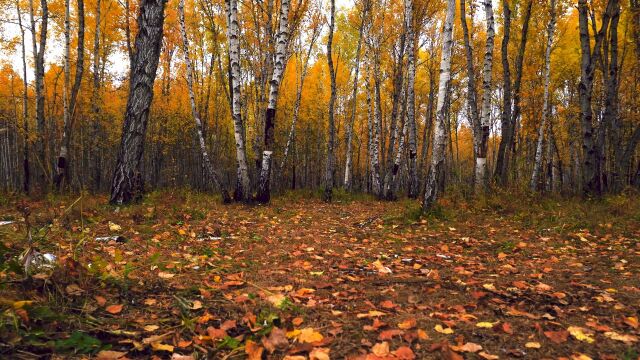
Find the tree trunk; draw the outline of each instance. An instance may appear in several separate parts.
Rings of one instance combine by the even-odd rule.
[[[246,202],[251,200],[251,194],[246,155],[244,129],[243,121],[241,113],[241,89],[240,56],[239,31],[237,0],[226,0],[227,22],[227,30],[229,45],[229,65],[230,69],[229,84],[231,89],[230,94],[232,104],[231,109],[234,125],[234,132],[236,147],[237,173],[237,180],[234,195],[235,201],[244,201]]]
[[[511,131],[512,94],[511,85],[511,76],[508,51],[510,39],[511,23],[511,10],[509,6],[508,0],[502,0],[502,4],[504,23],[503,38],[501,48],[501,54],[503,73],[503,106],[501,118],[501,138],[496,161],[496,169],[493,177],[503,185],[506,185],[506,176],[503,172],[505,171],[506,167],[505,157],[506,149],[509,143],[509,138]]]
[[[68,153],[70,145],[72,128],[72,119],[75,108],[78,93],[80,88],[84,66],[84,33],[85,27],[84,4],[83,0],[77,0],[78,24],[78,35],[76,71],[73,87],[74,88],[70,89],[70,12],[70,0],[65,0],[65,9],[64,34],[65,38],[64,57],[64,76],[63,99],[63,130],[59,154],[57,162],[56,175],[54,179],[55,186],[57,191],[61,190],[62,183],[65,177],[69,183],[68,168],[69,164]]]
[[[480,121],[480,116],[478,112],[478,106],[477,99],[478,95],[475,80],[475,74],[473,54],[473,50],[470,39],[466,16],[466,7],[465,0],[460,0],[460,14],[463,33],[463,38],[465,49],[466,62],[467,80],[467,105],[473,136],[474,158],[477,157],[478,149],[478,144],[479,134],[481,130]]]
[[[265,139],[262,163],[260,171],[260,179],[258,188],[257,201],[263,203],[269,202],[270,198],[270,186],[271,168],[273,149],[275,142],[275,121],[279,89],[286,65],[287,60],[286,55],[289,38],[288,18],[289,16],[289,0],[282,0],[280,11],[280,17],[279,30],[277,35],[276,46],[274,69],[272,78],[270,82],[269,103],[265,115],[265,124],[264,133]]]
[[[327,152],[325,172],[325,186],[323,198],[324,202],[331,202],[334,182],[335,155],[334,151],[335,141],[335,135],[334,112],[336,97],[336,74],[333,61],[332,52],[332,47],[335,24],[335,0],[331,0],[330,21],[327,45],[327,59],[331,83],[331,92],[328,110],[328,133]]]
[[[414,199],[418,197],[419,191],[419,186],[417,162],[417,140],[415,110],[415,88],[416,66],[416,52],[415,45],[417,41],[417,37],[413,21],[413,4],[412,0],[405,0],[405,14],[408,40],[407,57],[408,76],[407,83],[407,106],[406,110],[407,114],[407,128],[409,160],[408,162],[409,168],[409,176],[408,197]]]
[[[441,53],[440,75],[437,100],[435,130],[432,150],[431,165],[426,183],[425,193],[422,205],[422,212],[430,210],[440,196],[440,189],[443,184],[444,178],[444,172],[446,144],[446,120],[448,99],[449,85],[451,78],[451,62],[453,46],[453,32],[455,9],[455,0],[447,0],[447,10],[444,27],[442,55]]]
[[[91,154],[90,164],[92,180],[92,188],[94,192],[99,192],[101,185],[101,174],[102,174],[100,153],[101,143],[100,139],[101,135],[100,112],[101,108],[100,83],[100,76],[99,72],[100,64],[100,59],[101,7],[101,0],[97,0],[96,5],[95,24],[93,51],[93,65],[92,69],[93,75],[91,102],[92,121]]]
[[[29,0],[30,12],[30,17],[34,63],[35,92],[36,98],[36,119],[38,136],[37,143],[37,149],[38,159],[41,169],[39,173],[39,185],[43,191],[45,187],[47,174],[47,165],[45,139],[45,117],[44,70],[44,59],[47,37],[48,18],[49,16],[47,0],[40,0],[41,6],[41,25],[38,39],[35,18],[35,12],[33,0]]]
[[[600,195],[601,191],[601,186],[599,174],[599,150],[594,135],[592,101],[593,86],[596,66],[600,58],[602,43],[606,36],[606,32],[611,18],[611,13],[618,0],[609,0],[601,22],[601,28],[595,35],[595,42],[592,52],[591,45],[589,22],[590,13],[587,0],[579,0],[578,2],[581,55],[581,74],[579,88],[582,131],[583,162],[582,166],[583,188],[584,195]],[[592,24],[595,29],[596,25]]]
[[[491,99],[491,87],[495,30],[494,29],[494,21],[492,4],[491,0],[485,0],[484,5],[486,16],[487,35],[486,44],[486,49],[484,57],[483,72],[483,89],[482,108],[480,122],[480,136],[475,168],[475,187],[477,192],[485,190],[487,185],[487,164],[488,142],[490,131]]]
[[[538,136],[534,164],[534,169],[530,181],[530,190],[535,192],[538,188],[540,175],[542,167],[542,155],[545,130],[550,111],[550,92],[551,58],[551,54],[554,36],[556,20],[555,4],[555,0],[551,0],[550,5],[550,20],[547,29],[547,41],[545,53],[544,82],[543,101],[542,118],[538,132]]]
[[[189,43],[186,30],[184,10],[184,0],[180,0],[178,10],[179,8],[179,19],[184,59],[187,71],[186,75],[188,88],[190,105],[195,123],[197,139],[199,143],[201,153],[204,167],[207,173],[214,182],[216,186],[220,189],[221,195],[224,203],[229,203],[231,200],[229,193],[221,182],[220,177],[214,167],[209,155],[203,133],[203,128],[201,119],[196,106],[195,97],[193,87],[193,69],[190,57],[188,52],[189,47]]]
[[[365,0],[364,7],[361,15],[362,17],[359,29],[359,34],[356,52],[354,76],[354,83],[352,95],[352,110],[350,119],[347,125],[346,133],[347,141],[344,181],[344,186],[347,191],[351,191],[353,178],[352,171],[352,152],[353,128],[356,116],[357,106],[357,98],[360,62],[362,42],[365,20],[369,10],[370,2],[369,0]]]
[[[18,21],[21,37],[21,56],[23,73],[22,74],[23,85],[22,104],[23,138],[24,136],[23,153],[23,182],[22,187],[25,194],[29,194],[30,188],[30,176],[29,153],[29,146],[30,138],[29,140],[28,111],[28,91],[27,72],[26,55],[25,32],[22,22],[22,14],[19,1],[16,0],[15,4],[18,17]]]
[[[314,27],[304,62],[300,79],[299,86],[297,90],[293,113],[293,117],[291,126],[289,132],[286,145],[284,150],[283,157],[280,167],[280,171],[282,174],[287,159],[290,147],[295,140],[296,132],[296,127],[299,116],[299,110],[301,103],[302,93],[307,73],[310,57],[315,43],[320,33],[320,27]]]
[[[382,118],[381,97],[381,85],[380,62],[380,53],[376,50],[372,50],[375,51],[373,56],[374,70],[374,107],[373,132],[373,137],[371,149],[371,159],[372,185],[372,192],[381,199],[382,196],[382,188],[380,168],[380,143]]]
[[[150,106],[153,98],[153,89],[162,43],[164,19],[164,12],[166,0],[142,0],[138,20],[139,31],[136,37],[128,99],[123,127],[122,138],[112,182],[110,202],[114,204],[124,204],[140,199],[144,190],[142,167],[142,158]]]

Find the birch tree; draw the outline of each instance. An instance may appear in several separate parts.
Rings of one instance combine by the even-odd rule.
[[[417,141],[415,109],[415,88],[416,66],[416,52],[415,47],[417,40],[414,24],[413,9],[413,0],[405,0],[405,18],[407,30],[407,78],[407,87],[406,122],[408,142],[409,168],[409,185],[408,194],[409,198],[417,198],[419,191],[418,187],[419,183],[418,179],[417,156]]]
[[[556,7],[555,0],[550,0],[550,19],[547,28],[547,38],[545,54],[543,103],[542,118],[538,131],[538,135],[534,163],[534,167],[530,181],[530,191],[537,191],[542,165],[542,157],[544,137],[550,110],[550,96],[549,92],[551,69],[551,56],[556,20]]]
[[[334,181],[335,155],[335,133],[334,112],[336,97],[336,72],[334,66],[332,54],[332,50],[335,22],[335,0],[331,0],[329,31],[327,43],[327,59],[331,84],[331,92],[328,109],[328,132],[327,151],[325,171],[325,187],[323,195],[323,201],[328,202],[332,201],[332,196]]]
[[[182,49],[187,72],[186,74],[189,99],[192,115],[194,119],[197,138],[203,160],[203,165],[206,171],[220,191],[224,203],[229,203],[231,200],[230,195],[220,180],[220,176],[214,166],[209,155],[203,133],[203,125],[196,105],[193,87],[193,66],[189,54],[189,41],[187,35],[185,20],[184,0],[180,0],[178,8],[179,12],[179,19],[182,42]]]
[[[348,190],[350,190],[352,186],[352,156],[353,128],[356,116],[357,108],[357,97],[359,77],[360,63],[362,42],[365,23],[370,5],[370,0],[364,0],[363,5],[363,9],[361,15],[361,20],[358,32],[358,41],[356,49],[356,53],[353,85],[352,98],[352,108],[350,118],[347,124],[346,135],[346,141],[347,145],[346,150],[346,155],[344,181],[344,187]]]
[[[70,90],[70,81],[71,81],[70,68],[70,0],[65,0],[65,8],[64,35],[65,39],[64,54],[64,76],[63,99],[63,130],[59,154],[57,162],[56,174],[54,181],[57,190],[60,190],[63,180],[68,177],[68,153],[71,139],[72,127],[72,118],[75,111],[76,103],[81,84],[84,67],[84,37],[85,25],[84,0],[77,0],[78,31],[77,44],[77,49],[76,72],[73,86]]]
[[[164,21],[164,13],[166,0],[141,0],[138,18],[138,31],[135,41],[135,50],[132,63],[133,67],[130,72],[130,84],[121,141],[115,171],[112,180],[110,202],[114,204],[125,204],[141,198],[144,187],[142,172],[142,157],[150,107],[153,97],[153,90],[162,42]]]
[[[269,97],[267,110],[265,114],[265,126],[264,133],[265,139],[259,183],[257,200],[262,203],[267,203],[270,199],[270,183],[273,147],[275,144],[275,125],[276,113],[279,89],[286,65],[286,55],[289,38],[289,12],[290,0],[282,0],[280,8],[279,30],[277,36],[274,69],[273,74],[269,86]]]
[[[28,93],[27,70],[26,55],[25,32],[22,21],[22,13],[19,0],[16,0],[15,3],[17,14],[18,25],[20,30],[22,71],[23,88],[22,101],[22,128],[24,140],[23,147],[23,179],[22,188],[25,193],[29,195],[30,187],[30,175],[29,152],[29,123],[28,100]]]
[[[245,143],[243,119],[241,113],[241,90],[240,57],[239,27],[238,18],[238,0],[225,0],[227,16],[227,34],[229,46],[230,85],[231,109],[234,126],[234,134],[236,151],[237,169],[237,180],[234,195],[235,201],[251,201],[251,194]]]
[[[101,100],[100,93],[100,47],[101,25],[102,12],[101,9],[101,0],[97,0],[95,11],[95,23],[92,62],[92,85],[91,104],[92,126],[92,140],[90,164],[92,180],[92,189],[97,192],[100,188],[101,182],[100,147],[100,132],[101,128],[100,119]]]
[[[44,81],[44,56],[46,47],[48,22],[49,14],[47,0],[40,0],[41,12],[41,22],[39,33],[36,28],[34,0],[29,0],[29,10],[32,43],[34,62],[34,72],[36,105],[36,120],[38,137],[37,146],[38,161],[40,166],[39,177],[40,186],[44,188],[47,175],[45,137],[45,104]]]
[[[482,107],[480,122],[478,150],[476,158],[475,175],[475,181],[476,191],[484,190],[487,184],[487,163],[488,143],[490,131],[491,101],[491,87],[493,59],[494,39],[495,35],[493,9],[491,0],[484,0],[484,7],[486,19],[487,35],[482,78],[483,76],[482,88],[483,86]]]
[[[422,204],[422,211],[426,212],[432,207],[440,196],[439,192],[444,180],[444,169],[447,134],[446,127],[446,118],[448,102],[448,95],[451,77],[451,62],[453,47],[453,39],[455,8],[456,3],[455,0],[448,0],[446,16],[444,25],[442,50],[440,68],[440,74],[436,110],[436,118],[431,160],[431,166],[427,178],[424,198]]]

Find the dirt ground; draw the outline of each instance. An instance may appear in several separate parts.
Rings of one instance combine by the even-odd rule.
[[[189,192],[150,194],[142,204],[119,208],[106,205],[105,197],[54,197],[44,200],[7,199],[0,204],[0,220],[15,221],[0,228],[0,358],[200,359],[330,359],[639,359],[640,273],[640,201],[637,196],[622,196],[599,201],[572,199],[541,200],[525,196],[505,200],[498,197],[471,201],[448,199],[432,214],[420,216],[417,201],[381,202],[359,197],[326,204],[307,194],[296,194],[276,199],[270,206],[223,205],[211,197]],[[34,249],[55,255],[55,266],[33,265],[26,276],[18,257],[28,246],[24,206],[29,208]]]

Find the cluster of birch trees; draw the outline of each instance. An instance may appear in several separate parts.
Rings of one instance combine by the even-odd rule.
[[[224,201],[269,202],[273,192],[298,187],[321,188],[324,200],[331,202],[335,188],[368,192],[388,201],[403,196],[422,200],[424,209],[430,208],[449,186],[458,186],[476,194],[501,187],[596,196],[640,185],[640,104],[636,96],[640,81],[640,8],[639,0],[607,0],[597,4],[584,0],[446,0],[355,0],[352,9],[337,9],[335,0],[197,0],[144,0],[134,1],[92,0],[86,10],[84,0],[64,0],[63,13],[50,15],[48,0],[2,0],[3,21],[18,30],[13,66],[4,68],[0,76],[9,86],[0,90],[0,180],[5,191],[43,192],[85,188],[98,192],[109,190],[111,203],[122,204],[137,200],[149,188],[185,186],[218,191]],[[47,46],[62,45],[61,66],[47,57]],[[124,78],[115,77],[118,53],[128,60]]]

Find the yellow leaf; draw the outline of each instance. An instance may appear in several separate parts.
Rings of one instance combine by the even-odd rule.
[[[381,342],[383,343],[378,343],[373,346],[371,350],[372,350],[372,353],[378,357],[384,357],[388,356],[390,351],[388,342]]]
[[[453,334],[454,332],[454,330],[450,328],[444,328],[441,326],[443,325],[437,324],[434,328],[437,332],[445,334]]]
[[[13,303],[14,310],[15,309],[20,309],[24,307],[25,306],[30,305],[34,302],[30,300],[24,300],[22,301],[17,301]]]
[[[320,341],[323,339],[323,335],[318,332],[317,332],[312,328],[308,327],[310,328],[305,328],[300,330],[300,332],[297,336],[298,341],[301,342],[312,343]]]
[[[629,345],[632,343],[638,342],[638,337],[637,337],[633,335],[625,335],[614,332],[605,332],[604,335],[609,338],[613,340],[624,342],[625,344]]]
[[[365,313],[357,314],[357,318],[366,318],[377,317],[385,315],[387,315],[383,312],[381,312],[376,310],[372,310],[367,313]]]
[[[110,221],[108,224],[109,224],[109,230],[113,232],[119,231],[123,228],[121,226]]]
[[[493,328],[494,324],[495,323],[487,322],[478,322],[480,323],[476,323],[476,327],[483,328]]]
[[[541,348],[541,344],[537,342],[527,342],[525,345],[526,348],[533,348],[537,349]]]
[[[592,343],[595,341],[594,338],[584,332],[586,330],[580,327],[573,326],[571,326],[567,329],[571,335],[578,340],[587,342],[588,343]]]
[[[163,272],[159,272],[158,275],[160,278],[165,279],[170,279],[174,277],[176,275],[172,273]]]
[[[174,347],[172,345],[164,344],[160,342],[154,342],[150,344],[152,345],[151,346],[154,351],[165,351],[172,352],[174,351]]]
[[[292,338],[296,338],[301,332],[301,330],[297,329],[295,329],[286,333],[286,337],[290,339]]]
[[[144,328],[144,330],[148,332],[152,332],[160,328],[159,327],[158,325],[146,325]]]

